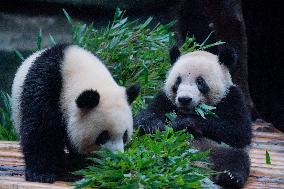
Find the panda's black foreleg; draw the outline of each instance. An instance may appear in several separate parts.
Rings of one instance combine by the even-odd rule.
[[[165,126],[165,124],[162,119],[164,118],[151,117],[147,116],[142,117],[144,118],[138,117],[140,118],[134,118],[135,127],[139,129],[139,132],[141,135],[154,133],[159,130],[160,131],[164,130]],[[147,113],[151,114],[150,112]]]
[[[80,153],[70,151],[70,150],[67,146],[69,153],[66,154],[66,159],[65,168],[64,166],[65,171],[64,172],[60,172],[60,174],[56,175],[56,180],[64,181],[69,182],[74,182],[77,180],[83,179],[82,178],[82,176],[73,174],[73,172],[86,168],[88,166],[93,164],[93,162],[92,161],[88,159],[88,155],[82,154],[78,154]],[[63,169],[62,165],[61,166]]]
[[[43,117],[43,119],[38,119],[39,116],[24,117],[21,128],[21,144],[23,152],[26,165],[25,176],[27,181],[51,183],[55,181],[57,176],[65,169],[61,166],[65,163],[64,142],[64,129],[61,128],[60,121],[57,123],[58,119],[54,119],[53,114],[55,112],[50,112]]]
[[[165,127],[166,119],[165,113],[171,112],[175,110],[175,108],[166,96],[164,92],[161,92],[157,94],[153,100],[149,105],[146,110],[141,111],[138,115],[134,117],[134,126],[135,128],[139,128],[141,134],[153,133],[158,130],[162,131]]]
[[[250,169],[250,160],[248,155],[245,151],[240,149],[223,147],[222,149],[221,147],[212,151],[210,158],[214,165],[215,170],[219,172],[213,179],[216,184],[218,184],[227,188],[242,188],[244,185],[249,175]]]

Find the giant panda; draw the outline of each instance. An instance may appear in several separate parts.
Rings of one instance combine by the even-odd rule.
[[[218,173],[212,179],[215,183],[228,188],[239,188],[243,186],[248,178],[250,167],[250,161],[247,150],[251,142],[252,133],[250,117],[244,101],[244,97],[241,91],[232,81],[230,71],[233,66],[236,62],[237,57],[235,50],[226,45],[220,51],[218,56],[205,51],[196,51],[182,55],[176,45],[170,51],[170,58],[172,66],[168,73],[163,89],[159,92],[147,108],[134,117],[134,126],[139,128],[141,133],[151,133],[157,130],[163,130],[167,120],[166,113],[175,111],[177,115],[171,126],[176,130],[185,129],[194,135],[193,146],[202,150],[210,150],[209,159],[213,165],[213,169]],[[195,107],[201,103],[204,103],[216,107],[216,117],[207,116],[205,119],[195,113]]]
[[[68,161],[72,162],[72,157],[80,157],[93,152],[102,147],[115,151],[123,151],[125,143],[130,140],[133,132],[133,119],[131,111],[130,104],[138,95],[139,91],[139,85],[134,85],[127,89],[117,84],[104,64],[95,56],[86,50],[77,46],[65,44],[61,44],[53,47],[36,52],[26,59],[19,68],[15,76],[12,88],[12,112],[15,126],[20,135],[21,145],[26,166],[25,173],[25,177],[27,181],[47,182],[51,183],[61,177],[67,169]],[[67,147],[69,154],[65,153]]]

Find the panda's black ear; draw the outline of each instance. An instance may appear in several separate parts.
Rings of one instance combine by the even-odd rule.
[[[91,89],[90,90],[86,90],[81,93],[77,98],[76,101],[76,105],[77,103],[78,108],[83,109],[91,109],[95,107],[99,104],[100,98],[100,96],[98,92]]]
[[[175,45],[169,50],[170,61],[171,65],[172,65],[176,62],[179,57],[180,57],[181,53],[177,45]]]
[[[220,63],[226,65],[230,71],[231,70],[232,70],[237,61],[237,54],[235,49],[229,45],[225,45],[221,47],[220,46],[219,52],[219,56],[218,54],[219,61]]]
[[[131,104],[138,96],[140,92],[140,86],[139,84],[135,84],[130,87],[126,89],[128,103]]]

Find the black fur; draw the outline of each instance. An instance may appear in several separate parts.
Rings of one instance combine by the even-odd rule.
[[[151,133],[158,129],[163,131],[166,120],[166,113],[174,111],[177,112],[177,118],[173,121],[172,126],[175,130],[186,129],[198,138],[203,137],[219,142],[223,142],[233,147],[230,151],[223,150],[224,152],[217,151],[210,154],[210,157],[214,164],[217,171],[224,171],[218,168],[221,167],[225,168],[234,173],[237,180],[241,180],[240,184],[236,183],[238,181],[230,180],[225,180],[227,179],[226,175],[219,174],[219,179],[215,180],[218,184],[225,186],[237,187],[243,185],[247,178],[249,171],[249,160],[245,151],[240,149],[250,144],[252,135],[250,118],[244,102],[244,98],[239,88],[231,86],[227,95],[219,104],[217,104],[215,113],[218,115],[218,118],[212,117],[203,118],[194,114],[188,114],[186,115],[179,113],[177,109],[166,96],[164,92],[158,94],[146,110],[142,111],[139,115],[134,118],[134,125],[140,129],[141,133]],[[220,158],[218,154],[219,152],[223,155]]]
[[[123,142],[125,145],[128,139],[128,134],[127,130],[126,130],[123,136]]]
[[[222,173],[216,175],[212,178],[214,182],[225,187],[230,189],[235,188],[241,188],[245,183],[249,175],[250,169],[250,160],[248,154],[244,150],[240,149],[233,148],[228,146],[220,145],[212,141],[205,138],[200,138],[193,141],[192,145],[202,150],[210,150],[210,154],[209,158],[213,165],[214,170]]]
[[[127,94],[128,103],[130,104],[136,99],[139,94],[140,90],[140,86],[139,84],[135,84],[135,85],[130,86],[132,87],[127,88],[126,92]]]
[[[182,106],[186,106],[190,104],[192,102],[192,98],[188,97],[184,96],[186,97],[178,97],[178,101]]]
[[[230,71],[234,68],[234,66],[237,62],[237,54],[235,49],[228,45],[224,45],[221,47],[220,48],[218,56],[220,63],[226,65]]]
[[[172,85],[172,90],[174,93],[175,94],[176,94],[179,86],[182,80],[180,76],[178,77],[177,78],[173,86]]]
[[[216,184],[221,185],[225,188],[231,189],[238,188],[242,188],[246,182],[250,172],[250,160],[249,156],[247,152],[241,149],[232,148],[228,147],[222,147],[220,146],[215,148],[211,147],[212,150],[209,157],[214,166],[214,170],[221,172],[221,173],[213,177],[213,180]]]
[[[62,116],[59,105],[59,101],[62,85],[62,78],[60,68],[63,57],[63,52],[67,45],[57,45],[42,53],[42,55],[36,59],[34,64],[31,66],[24,82],[20,105],[22,114],[22,124],[20,128],[21,144],[26,165],[25,177],[27,181],[50,182],[54,182],[56,178],[57,173],[62,171],[57,168],[64,164],[65,155],[64,150],[66,133]]]
[[[102,132],[97,138],[95,143],[97,144],[95,145],[102,145],[106,143],[106,142],[110,140],[110,136],[108,131],[106,130]]]
[[[162,130],[164,129],[164,125],[166,121],[166,117],[165,114],[172,111],[176,109],[166,96],[164,93],[159,93],[149,105],[147,109],[141,112],[136,116],[134,118],[134,126],[139,128],[142,134],[151,133],[155,132],[157,130]]]
[[[208,115],[206,120],[195,114],[186,115],[179,113],[177,109],[166,96],[163,91],[157,95],[153,101],[146,110],[142,111],[134,120],[135,126],[139,126],[142,132],[144,131],[145,133],[152,132],[156,130],[156,125],[160,125],[160,122],[164,123],[166,120],[165,112],[166,113],[173,111],[177,111],[177,117],[173,124],[174,128],[178,130],[183,129],[187,129],[191,132],[194,132],[198,127],[198,133],[202,132],[202,135],[218,142],[223,142],[229,145],[234,147],[241,148],[246,146],[250,144],[252,135],[251,124],[247,109],[244,103],[244,99],[242,94],[239,88],[233,86],[229,88],[229,92],[225,98],[216,106],[216,111],[214,111],[218,117],[208,117]],[[153,124],[158,120],[158,124]]]
[[[230,71],[232,71],[234,67],[237,62],[237,53],[235,49],[229,45],[227,44],[220,46],[219,51],[218,49],[219,53],[218,56],[220,63],[226,65]],[[170,49],[169,53],[171,66],[172,65],[173,65],[178,59],[181,55],[181,53],[178,46],[176,45],[175,45]]]
[[[100,96],[98,92],[91,89],[89,90],[83,91],[76,100],[76,103],[79,108],[88,109],[94,108],[95,107],[99,104],[100,98]]]
[[[64,51],[69,45],[57,45],[45,51],[38,57],[30,68],[23,85],[23,90],[20,104],[22,116],[20,130],[21,144],[26,165],[25,175],[27,181],[47,182],[51,183],[60,179],[71,179],[69,172],[84,168],[89,163],[85,155],[78,153],[69,140],[66,130],[66,121],[61,111],[60,102],[60,98],[62,87],[62,80],[63,76],[61,70],[62,63],[64,56]],[[76,104],[81,108],[91,108],[95,106],[99,103],[100,96],[96,91],[90,90],[85,90],[76,100]],[[136,85],[130,88],[127,94],[130,101],[133,101],[138,94],[140,87]],[[109,133],[103,133],[96,142],[103,145],[109,138]],[[67,147],[69,153],[65,153],[64,148]]]
[[[216,111],[214,111],[218,117],[207,116],[205,120],[201,116],[193,115],[178,115],[177,118],[182,120],[188,118],[190,118],[191,123],[194,122],[185,128],[181,125],[180,129],[186,129],[190,132],[196,130],[196,128],[202,132],[202,136],[209,138],[218,142],[223,142],[233,147],[242,148],[248,145],[250,145],[252,136],[251,125],[250,117],[247,109],[244,103],[244,99],[242,94],[239,88],[233,86],[229,88],[229,92],[226,97],[216,106]],[[179,120],[176,121],[178,124]]]
[[[196,78],[196,83],[198,88],[201,93],[206,94],[208,93],[210,89],[208,85],[202,76],[200,76]]]
[[[180,57],[181,53],[179,50],[178,46],[176,45],[174,45],[170,50],[169,52],[170,56],[170,62],[172,66],[175,62],[176,62],[179,57]]]

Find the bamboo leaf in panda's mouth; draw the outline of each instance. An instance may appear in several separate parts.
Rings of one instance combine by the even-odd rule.
[[[170,112],[165,114],[166,118],[168,118],[170,122],[172,122],[176,119],[177,115],[175,112]]]
[[[199,114],[202,118],[206,119],[207,114],[209,116],[210,116],[218,118],[217,114],[212,111],[216,109],[216,107],[208,105],[204,103],[201,103],[195,107],[195,111],[198,116]]]

